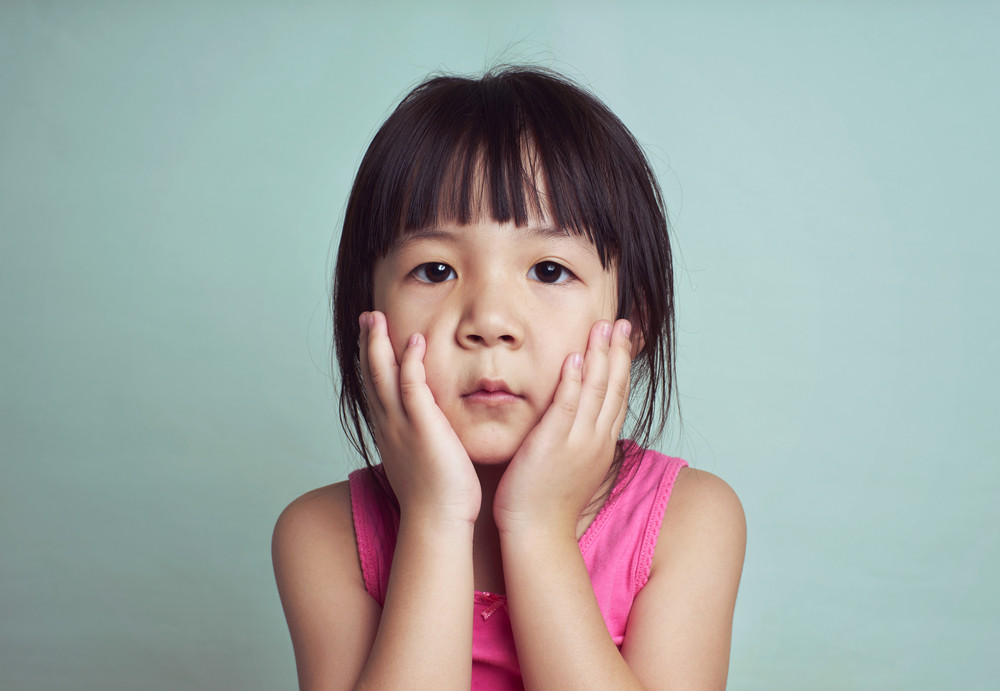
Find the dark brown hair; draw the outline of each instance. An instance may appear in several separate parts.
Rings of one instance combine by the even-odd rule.
[[[359,313],[372,309],[374,266],[403,234],[446,220],[464,225],[487,213],[494,222],[525,226],[533,215],[587,238],[595,245],[603,266],[618,268],[618,318],[629,318],[641,332],[645,346],[633,362],[629,433],[642,447],[654,440],[665,426],[674,388],[675,339],[672,267],[666,215],[659,186],[638,143],[620,120],[598,99],[557,73],[533,67],[508,67],[474,78],[435,75],[416,87],[400,103],[373,138],[362,161],[349,198],[338,253],[332,300],[335,348],[340,375],[340,416],[347,436],[369,466],[374,462],[367,441],[373,431],[359,364]]]

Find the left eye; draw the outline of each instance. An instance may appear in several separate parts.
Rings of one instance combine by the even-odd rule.
[[[530,268],[528,276],[543,283],[552,284],[564,283],[574,277],[572,273],[565,267],[558,263],[550,261],[542,261]]]
[[[455,277],[455,273],[453,268],[447,264],[438,262],[429,262],[418,266],[413,270],[412,275],[420,281],[426,283],[440,283]]]

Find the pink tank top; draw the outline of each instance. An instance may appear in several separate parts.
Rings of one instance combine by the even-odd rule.
[[[626,457],[617,482],[605,504],[580,539],[579,544],[603,618],[614,643],[620,647],[624,639],[627,621],[634,598],[647,581],[662,519],[678,472],[687,465],[685,461],[640,448],[632,442],[624,442]],[[380,605],[384,604],[398,527],[398,516],[378,487],[385,477],[363,469],[350,473],[349,480],[354,524],[363,575],[367,591]],[[523,689],[505,596],[476,591],[474,604],[472,689]]]

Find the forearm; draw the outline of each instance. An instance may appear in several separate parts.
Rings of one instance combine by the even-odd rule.
[[[472,523],[408,520],[404,518],[401,522],[384,606],[374,644],[358,684],[357,688],[414,689],[468,689],[470,684],[473,605]]]
[[[505,535],[501,538],[509,609],[523,680],[527,689],[628,689],[641,687],[610,637],[598,606],[575,536],[570,529],[558,533],[535,532],[529,535]]]

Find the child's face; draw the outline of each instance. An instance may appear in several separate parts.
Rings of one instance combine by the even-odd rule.
[[[586,239],[533,223],[523,228],[485,220],[465,226],[440,225],[412,234],[376,264],[374,271],[374,309],[386,313],[391,341],[398,361],[411,334],[420,332],[428,342],[424,362],[429,388],[471,457],[480,464],[509,461],[548,407],[558,384],[564,359],[572,352],[585,353],[590,329],[598,319],[615,320],[617,284],[614,268],[603,269],[595,247]]]

